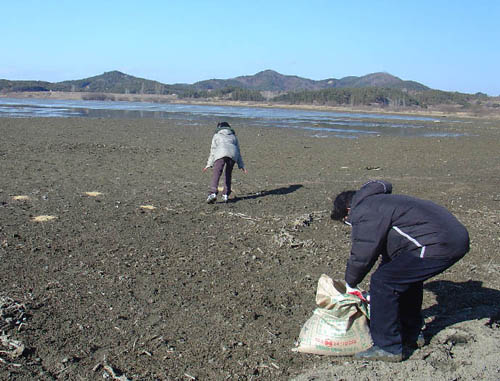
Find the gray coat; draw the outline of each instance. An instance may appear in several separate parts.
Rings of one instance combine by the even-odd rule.
[[[352,287],[360,283],[381,255],[383,261],[389,261],[399,255],[406,255],[411,251],[416,251],[420,257],[439,258],[459,258],[469,251],[469,236],[465,227],[445,208],[429,201],[403,195],[392,195],[392,184],[382,180],[368,182],[354,194],[348,220],[352,226],[351,240],[352,240],[351,254],[348,260],[345,277],[346,282]]]
[[[231,129],[222,129],[213,135],[210,153],[209,157],[207,161],[206,167],[212,167],[215,161],[221,158],[225,157],[229,157],[235,161],[240,169],[244,169],[244,165],[240,150],[239,143],[237,137]]]

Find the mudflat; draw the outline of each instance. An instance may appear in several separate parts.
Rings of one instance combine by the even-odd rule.
[[[235,170],[230,203],[205,204],[211,174],[203,173],[215,125],[185,126],[178,122],[150,119],[142,120],[37,118],[22,119],[0,118],[0,333],[0,378],[7,380],[79,380],[108,378],[126,380],[332,380],[387,379],[497,380],[500,370],[498,355],[500,351],[500,122],[476,117],[452,122],[458,137],[363,137],[356,139],[319,138],[304,130],[248,127],[242,122],[232,124],[238,135],[248,174]],[[370,179],[385,179],[393,183],[394,192],[430,199],[448,208],[469,228],[472,248],[465,258],[443,274],[425,283],[424,310],[428,345],[409,354],[403,363],[361,363],[350,357],[325,357],[292,352],[302,326],[314,311],[316,286],[321,273],[342,280],[350,244],[350,228],[329,220],[332,198],[340,191],[357,188]],[[368,276],[361,286],[369,289]]]

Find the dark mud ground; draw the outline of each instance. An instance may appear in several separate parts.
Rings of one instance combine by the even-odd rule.
[[[447,126],[469,136],[433,138],[375,137],[355,139],[315,138],[308,131],[245,127],[244,121],[235,125],[249,173],[235,172],[233,202],[208,205],[204,202],[210,175],[203,172],[215,123],[195,127],[156,120],[66,119],[0,119],[0,308],[0,380],[90,380],[94,379],[165,380],[362,380],[381,379],[500,380],[500,207],[500,123],[476,118]],[[349,248],[349,228],[328,220],[332,196],[343,190],[356,188],[372,177],[392,181],[395,192],[419,196],[447,206],[469,229],[472,240],[470,253],[450,270],[426,283],[424,306],[428,345],[410,354],[408,360],[398,364],[356,362],[351,357],[325,357],[291,352],[303,324],[313,312],[317,281],[322,273],[342,279]],[[45,214],[56,218],[39,223],[32,219]],[[101,192],[92,197],[84,192]],[[368,277],[361,286],[368,288]]]

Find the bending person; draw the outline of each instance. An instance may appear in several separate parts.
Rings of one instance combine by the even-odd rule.
[[[356,358],[364,360],[379,360],[395,362],[403,360],[403,345],[414,347],[424,345],[424,340],[421,330],[423,321],[421,314],[424,281],[443,272],[463,257],[469,250],[469,236],[467,230],[447,209],[432,202],[408,196],[392,194],[392,185],[384,180],[366,182],[358,191],[345,191],[335,197],[331,219],[342,221],[352,226],[351,243],[351,252],[346,266],[345,279],[347,286],[347,292],[360,296],[358,286],[381,256],[381,263],[370,279],[370,330],[374,345],[370,349],[356,354]]]
[[[224,185],[222,195],[223,202],[227,202],[231,191],[232,173],[235,162],[244,173],[247,173],[243,161],[240,151],[239,143],[234,130],[227,122],[222,122],[218,124],[212,139],[210,154],[203,172],[205,172],[208,168],[213,167],[213,172],[207,202],[210,204],[215,202],[217,198],[219,180],[225,168]]]

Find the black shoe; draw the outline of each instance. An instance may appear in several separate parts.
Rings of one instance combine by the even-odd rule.
[[[414,341],[403,341],[403,345],[406,347],[413,349],[416,349],[421,348],[426,344],[425,339],[425,338],[422,332],[420,332],[416,340]]]
[[[403,357],[402,353],[396,354],[391,353],[384,350],[380,348],[374,345],[367,350],[357,353],[353,356],[358,360],[373,361],[377,361],[377,360],[389,362],[401,362]]]

